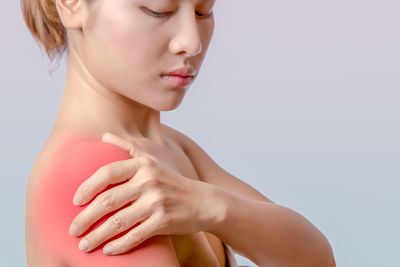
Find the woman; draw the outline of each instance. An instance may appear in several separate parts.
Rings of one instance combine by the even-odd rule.
[[[335,266],[332,250],[324,235],[301,215],[289,209],[276,204],[250,186],[222,169],[190,138],[160,122],[160,111],[173,110],[180,104],[187,89],[197,75],[211,39],[214,27],[213,0],[23,0],[23,11],[28,27],[51,59],[68,51],[68,72],[62,100],[53,130],[33,166],[27,190],[26,207],[26,245],[28,266],[235,266],[231,248],[261,266]]]

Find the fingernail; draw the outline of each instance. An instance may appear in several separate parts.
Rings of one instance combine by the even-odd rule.
[[[106,245],[103,249],[103,253],[106,254],[112,254],[114,250],[114,247],[111,245],[110,244]]]
[[[108,136],[109,138],[110,134],[109,132],[104,132],[106,133],[103,133],[102,137],[102,141],[105,141]]]
[[[77,192],[73,200],[73,204],[75,205],[79,205],[83,202],[83,198],[82,194],[78,192],[78,194]]]
[[[89,243],[85,237],[79,244],[79,249],[83,251],[86,251],[89,247]]]
[[[74,223],[72,223],[69,230],[70,235],[74,236],[78,236],[79,234],[79,230],[78,226]]]

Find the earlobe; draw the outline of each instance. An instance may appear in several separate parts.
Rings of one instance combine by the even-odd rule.
[[[78,29],[82,28],[82,22],[83,18],[82,9],[82,0],[55,0],[56,4],[57,11],[60,17],[62,23],[65,28],[72,29]]]

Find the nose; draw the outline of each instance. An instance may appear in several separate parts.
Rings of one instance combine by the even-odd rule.
[[[169,46],[170,52],[178,54],[185,53],[188,57],[192,57],[202,52],[202,46],[201,39],[199,31],[198,24],[194,10],[189,8],[190,10],[187,12],[182,12],[180,18],[176,21],[177,25],[174,29],[175,31],[173,37],[170,42]]]

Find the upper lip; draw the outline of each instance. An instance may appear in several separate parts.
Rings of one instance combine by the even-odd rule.
[[[193,68],[187,67],[181,67],[183,68],[175,69],[174,71],[167,73],[162,74],[164,75],[168,75],[185,76],[195,76],[196,74]]]

